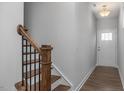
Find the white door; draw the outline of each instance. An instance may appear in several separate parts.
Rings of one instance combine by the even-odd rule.
[[[112,66],[116,67],[117,65],[116,59],[117,61],[116,56],[116,33],[115,29],[111,29],[107,30],[107,28],[105,31],[105,29],[102,31],[97,32],[97,65],[108,66]]]

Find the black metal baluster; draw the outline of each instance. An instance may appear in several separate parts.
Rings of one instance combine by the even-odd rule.
[[[31,83],[32,85],[31,80],[32,82],[31,75],[31,65],[32,67],[31,62],[31,43],[30,45],[30,92],[31,90]]]
[[[41,60],[40,57],[40,53],[39,55],[39,92],[40,90],[41,85],[40,82],[40,74],[41,70],[40,72],[41,68],[40,70],[40,63],[41,65],[40,60]]]
[[[22,35],[22,86],[24,86],[24,66],[23,61],[24,63],[24,57],[23,52],[24,54],[24,48],[23,50],[24,46],[23,48],[24,42],[23,38],[24,38]]]
[[[35,82],[34,90],[36,90],[36,63],[34,63],[34,76],[35,74],[34,79],[34,84]],[[34,49],[34,62],[36,62],[36,49]]]
[[[27,79],[27,71],[28,73],[27,69],[28,71],[27,66],[27,57],[28,59],[27,54],[27,39],[26,42],[26,92],[28,90]]]

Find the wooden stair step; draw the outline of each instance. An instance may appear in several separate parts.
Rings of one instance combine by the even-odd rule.
[[[30,52],[32,53],[28,52],[27,53],[23,53],[23,55],[27,55],[26,54],[28,55],[31,54],[35,54],[35,52]],[[37,51],[36,54],[38,53]]]
[[[30,77],[36,76],[36,75],[39,75],[39,69],[36,69],[36,73],[35,73],[35,70],[32,70],[27,72],[27,78],[26,78],[26,72],[24,73],[24,77],[26,79],[30,78]],[[30,72],[31,72],[31,76],[30,76]],[[50,68],[53,69],[53,67]],[[41,70],[40,71],[41,71]],[[41,72],[40,73],[41,73]]]
[[[70,89],[70,86],[59,84],[61,85],[59,85],[52,91],[66,91]]]
[[[31,64],[39,63],[39,59],[36,59],[36,62],[35,60],[31,60]],[[28,66],[30,64],[30,60],[28,60],[27,63]],[[22,63],[24,64],[25,65],[26,65],[26,61]]]
[[[36,62],[35,60],[31,60],[31,64],[39,63],[39,59],[36,59]],[[27,65],[30,65],[30,60],[28,60],[27,63]],[[26,65],[26,61],[25,62],[24,60],[23,65]],[[51,70],[52,69],[55,67],[51,66]],[[40,59],[40,65],[41,63],[42,59],[41,61]]]
[[[15,86],[18,91],[25,91],[26,89],[26,81],[23,87],[22,85],[22,81],[21,81],[17,83],[16,82]],[[51,75],[51,84],[52,84],[56,81],[61,78],[61,76]],[[36,85],[36,91],[39,91],[39,82],[37,82]],[[32,85],[31,87],[31,91],[33,91],[35,87],[35,85]],[[30,92],[29,86],[28,84],[28,89]],[[42,88],[41,86],[41,90],[42,92]],[[40,83],[42,82],[41,80]]]
[[[61,76],[53,75],[51,75],[51,84],[52,84],[56,81],[61,78]]]
[[[24,80],[24,86],[22,86],[22,81],[21,81],[17,83],[16,82],[15,86],[18,91],[25,91],[26,89],[26,82]]]
[[[60,76],[52,75],[51,76],[51,84],[52,84],[56,81],[61,78]],[[36,91],[40,90],[39,89],[39,82],[37,82],[36,85]],[[34,91],[35,89],[35,84],[31,86],[31,91]],[[41,85],[42,81],[42,79],[40,82]],[[41,89],[42,91],[42,86]]]
[[[24,77],[25,79],[28,79],[28,78],[35,76],[39,74],[39,69],[36,69],[36,73],[35,73],[35,70],[32,70],[27,72],[27,78],[26,78],[26,73],[24,73]],[[31,72],[31,76],[30,76],[30,72]],[[41,70],[40,70],[41,71]],[[41,72],[40,72],[41,73]]]

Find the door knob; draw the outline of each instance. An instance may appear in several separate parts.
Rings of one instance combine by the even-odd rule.
[[[100,46],[97,47],[100,48]]]
[[[100,48],[98,48],[98,51],[100,51]]]

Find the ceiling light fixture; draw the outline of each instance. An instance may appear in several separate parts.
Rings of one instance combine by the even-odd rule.
[[[104,17],[109,15],[110,14],[110,10],[108,9],[107,5],[103,5],[101,8],[100,12],[99,13],[100,15]]]

